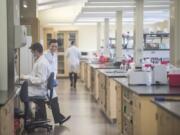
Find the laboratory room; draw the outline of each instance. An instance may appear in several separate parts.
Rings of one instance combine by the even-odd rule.
[[[0,0],[0,96],[0,135],[180,135],[180,0]]]

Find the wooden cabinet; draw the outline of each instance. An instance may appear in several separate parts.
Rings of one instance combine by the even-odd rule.
[[[158,135],[180,135],[180,129],[179,127],[180,123],[180,119],[176,117],[168,112],[158,107],[158,112],[157,114],[158,118],[157,122],[158,120],[157,124],[158,122]]]
[[[90,70],[91,70],[91,74],[90,72],[91,76],[91,83],[90,81],[91,85],[90,83],[91,94],[94,99],[95,99],[94,96],[95,98],[94,94],[95,96],[95,70],[92,66]]]
[[[105,107],[106,109],[105,103],[106,99],[106,95],[105,91],[106,87],[106,77],[103,73],[99,73],[99,81],[100,79],[99,84],[99,101],[98,101],[101,108],[103,112],[106,112],[105,109],[106,111]]]
[[[85,80],[85,62],[81,61],[80,64],[80,79],[83,83]]]
[[[123,135],[133,135],[133,100],[132,102],[133,97],[133,93],[129,90],[128,90],[124,87],[122,87],[122,91],[123,89],[122,94],[123,98],[122,99],[122,105],[123,109],[122,112],[123,110],[122,119]]]
[[[53,29],[54,28],[45,28],[43,29],[43,33],[44,37],[43,35],[44,41],[44,48],[47,49],[48,49],[49,44],[50,40],[55,38],[55,33]]]
[[[87,87],[87,82],[88,78],[87,80],[88,76],[87,70],[88,66],[88,63],[84,63],[84,78],[86,89]]]
[[[69,73],[68,66],[68,61],[66,57],[66,52],[71,43],[71,40],[72,42],[73,40],[78,47],[78,32],[76,31],[62,31],[58,30],[56,31],[52,28],[45,28],[43,29],[44,35],[44,46],[45,46],[44,48],[48,49],[49,42],[52,38],[57,40],[58,46],[58,72],[57,77],[68,77]]]
[[[90,90],[91,90],[91,67],[88,63],[87,65],[87,89]]]
[[[123,87],[123,134],[132,135],[157,135],[157,128],[156,113],[157,111],[155,107],[151,102],[152,98],[151,96],[140,96]]]
[[[97,83],[99,84],[97,86],[96,84],[96,89],[100,90],[97,92],[96,90],[96,95],[99,100],[98,99],[99,106],[100,104],[101,109],[109,120],[113,123],[116,121],[116,83],[113,79],[108,77],[102,73],[100,72],[96,72],[96,76],[99,76],[96,78],[98,78],[96,82]]]
[[[58,77],[66,75],[67,77],[68,73],[68,70],[65,69],[67,69],[66,65],[67,65],[66,61],[67,63],[65,55],[61,53],[58,53]]]
[[[166,124],[168,130],[172,129],[171,125],[166,123],[164,120],[169,120],[169,123],[171,122],[168,117],[161,118],[163,115],[160,117],[161,121],[161,123],[159,122],[158,124],[157,119],[157,109],[155,105],[150,101],[152,101],[154,97],[153,95],[145,96],[134,93],[132,91],[125,87],[122,87],[122,99],[123,97],[122,103],[123,109],[122,120],[122,129],[123,135],[172,135],[167,132],[161,131],[164,132],[160,134],[157,129],[160,128],[157,126],[161,125],[163,128]],[[169,98],[174,98],[178,99],[180,97],[172,96],[166,96]],[[119,127],[120,128],[121,130],[121,127]]]
[[[0,108],[0,135],[13,135],[14,133],[14,104],[13,100],[9,100],[7,104]]]
[[[94,92],[95,100],[98,101],[99,99],[99,84],[100,82],[99,77],[99,73],[96,69],[95,72],[95,91],[94,89],[95,94]]]
[[[117,93],[116,92],[116,83],[112,78],[108,78],[106,77],[107,78],[106,89],[106,112],[107,116],[111,121],[112,122],[114,123],[115,122],[117,117],[116,116],[116,97]]]
[[[122,133],[122,113],[123,115],[122,111],[123,113],[122,102],[122,88],[121,84],[117,83],[116,84],[116,112],[117,122],[117,126],[119,130],[120,133]]]
[[[88,91],[89,89],[90,91],[91,85],[91,68],[89,64],[87,63],[85,63],[84,67],[84,71],[85,75],[84,73],[85,81],[85,85]]]

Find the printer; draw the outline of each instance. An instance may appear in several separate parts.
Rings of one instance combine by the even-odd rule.
[[[155,65],[152,71],[152,84],[167,84],[168,83],[167,74],[167,69],[165,65]]]
[[[136,70],[132,70],[128,72],[128,84],[131,85],[148,85],[146,84],[150,85],[151,83],[151,72],[149,71],[138,70],[134,69]]]

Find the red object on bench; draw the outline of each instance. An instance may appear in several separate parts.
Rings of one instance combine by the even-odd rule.
[[[161,61],[161,64],[165,65],[169,64],[169,61]]]
[[[169,85],[175,87],[180,87],[180,74],[168,74]]]

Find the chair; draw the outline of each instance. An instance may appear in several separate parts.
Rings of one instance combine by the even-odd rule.
[[[57,86],[57,85],[54,79],[54,72],[52,72],[49,77],[47,81],[47,88],[50,92],[50,96],[49,94],[48,96],[49,101],[50,103],[53,96],[53,88]]]
[[[25,81],[24,82],[22,85],[20,93],[20,98],[21,100],[24,104],[24,116],[23,114],[24,122],[24,127],[25,131],[30,132],[37,128],[43,128],[47,129],[48,133],[52,130],[52,125],[47,124],[51,121],[49,121],[47,120],[46,113],[45,105],[47,102],[47,98],[45,97],[36,96],[32,97],[28,97],[28,83],[29,82]],[[48,96],[49,100],[48,102],[50,102],[52,98],[53,94],[54,80],[54,73],[51,73],[47,81],[47,89],[50,90],[50,96]],[[29,102],[34,102],[37,106],[40,102],[41,104],[41,106],[36,108],[35,119],[33,120],[29,120],[31,110],[30,112]],[[41,112],[43,113],[40,113]]]

